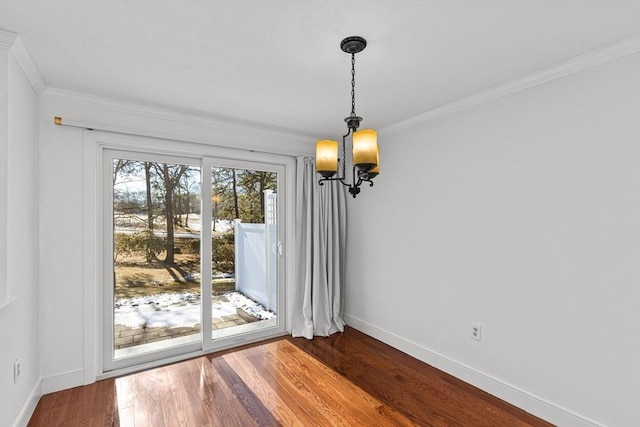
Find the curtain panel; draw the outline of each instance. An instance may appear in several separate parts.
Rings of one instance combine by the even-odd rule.
[[[344,186],[337,182],[325,182],[323,186],[318,185],[314,159],[303,157],[297,157],[296,230],[296,280],[292,294],[294,300],[292,318],[292,336],[296,337],[300,336],[311,339],[316,335],[327,336],[344,329],[343,313],[344,309],[343,296],[345,274],[346,236],[346,192]]]

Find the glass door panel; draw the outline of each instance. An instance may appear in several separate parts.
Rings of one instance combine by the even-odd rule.
[[[212,336],[214,340],[275,327],[277,323],[278,281],[278,257],[279,239],[277,229],[277,212],[278,176],[277,172],[244,168],[213,166],[211,170],[211,195],[212,229],[211,263],[212,273]]]
[[[119,365],[117,361],[192,344],[192,348],[201,348],[201,257],[200,253],[201,227],[201,179],[199,166],[153,159],[140,160],[133,156],[114,156],[110,160],[111,177],[112,263],[109,269],[112,273],[111,287],[105,296],[110,307],[107,337],[111,351],[109,357],[114,367]]]

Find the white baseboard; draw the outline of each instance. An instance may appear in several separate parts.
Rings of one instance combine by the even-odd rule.
[[[358,330],[445,372],[511,404],[551,423],[565,427],[603,427],[603,425],[545,400],[541,398],[470,367],[379,327],[349,314],[344,314],[344,318],[348,325]]]
[[[84,369],[78,369],[44,377],[42,377],[37,381],[14,422],[12,427],[26,427],[42,395],[78,386],[83,385],[84,373]]]
[[[42,394],[46,394],[83,385],[84,385],[84,369],[78,369],[42,377]]]
[[[37,405],[42,394],[41,388],[42,382],[40,378],[34,386],[32,390],[15,420],[12,427],[26,427]]]

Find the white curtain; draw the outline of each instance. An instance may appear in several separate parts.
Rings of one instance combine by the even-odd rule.
[[[346,194],[344,186],[336,182],[325,182],[323,186],[318,186],[318,177],[315,171],[314,160],[306,157],[297,157],[296,240],[296,280],[293,294],[292,333],[294,337],[300,336],[312,339],[314,335],[325,336],[344,330],[343,309],[343,295],[345,271]]]

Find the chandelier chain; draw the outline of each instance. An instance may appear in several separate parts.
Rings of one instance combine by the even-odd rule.
[[[352,73],[351,87],[352,85],[351,95],[352,99],[351,112],[351,117],[356,117],[355,108],[355,53],[352,53],[352,61],[351,59],[352,66],[351,75]]]

